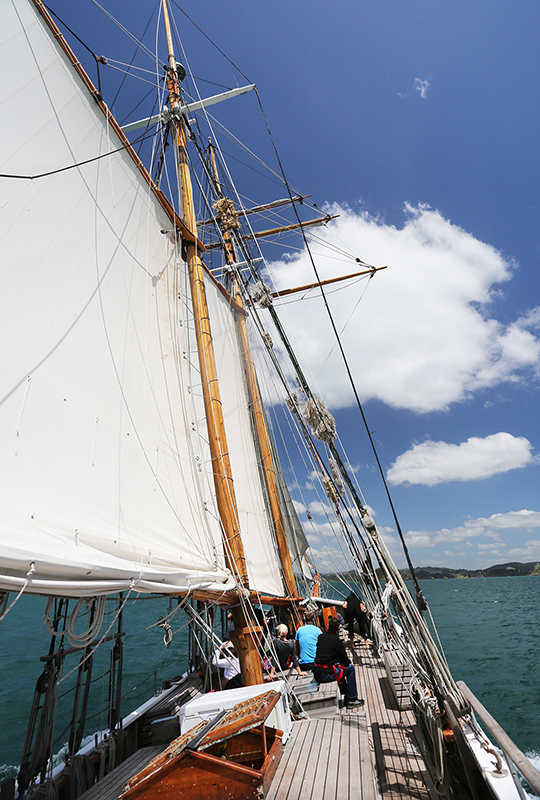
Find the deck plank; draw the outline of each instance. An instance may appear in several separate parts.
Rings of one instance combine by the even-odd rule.
[[[338,760],[339,764],[339,768],[337,777],[336,794],[336,800],[349,800],[349,786],[350,774],[349,751],[350,744],[348,727],[343,728],[343,720],[341,719],[339,750]]]
[[[348,716],[344,719],[344,724],[348,725],[349,729],[349,747],[350,773],[349,794],[351,798],[356,797],[360,798],[362,795],[362,781],[360,765],[360,752],[359,731],[360,721],[365,714],[356,713]]]
[[[283,795],[291,800],[297,800],[306,776],[306,771],[311,765],[311,755],[314,735],[319,720],[310,720],[307,724],[308,729],[305,736],[301,752],[298,752],[296,759],[296,768],[292,777],[288,791],[288,795]]]
[[[364,708],[344,709],[334,714],[329,708],[327,716],[298,721],[293,724],[293,734],[285,746],[283,757],[266,800],[390,800],[435,800],[436,796],[428,771],[419,750],[415,718],[411,711],[399,711],[386,675],[385,667],[372,649],[359,642],[351,653],[355,664],[359,697],[366,699]],[[377,785],[376,761],[384,779],[381,785]],[[325,684],[325,691],[335,691],[336,684]],[[375,740],[381,743],[375,754]]]
[[[342,725],[341,718],[337,716],[332,720],[329,720],[325,728],[325,734],[320,760],[317,766],[316,786],[323,785],[324,789],[323,797],[332,800],[336,797],[338,775],[340,766],[336,751],[342,734]]]
[[[322,743],[325,731],[329,726],[324,725],[325,721],[320,719],[314,721],[314,730],[311,745],[310,754],[306,762],[306,768],[305,773],[298,796],[298,800],[311,800],[313,792],[315,786],[319,786],[315,782],[315,777],[317,772],[317,768],[323,762],[325,767],[327,762],[326,754],[322,748]],[[326,770],[324,770],[323,785],[325,777]]]
[[[381,746],[377,756],[379,763],[379,772],[383,773],[383,784],[380,788],[383,800],[411,800],[430,800],[433,796],[431,779],[419,750],[416,734],[416,722],[412,711],[399,711],[396,701],[388,681],[384,665],[370,648],[360,645],[356,650],[354,660],[357,667],[357,678],[359,685],[359,693],[365,696],[369,727],[376,726],[372,733],[379,734]],[[372,735],[370,746],[370,757],[375,755],[375,742],[377,737]],[[367,769],[367,754],[364,743],[364,764]],[[365,780],[363,790],[370,791]]]
[[[116,800],[123,790],[125,783],[135,774],[141,770],[156,756],[163,751],[165,745],[153,746],[155,747],[144,748],[138,751],[95,784],[79,797],[79,800]]]
[[[307,743],[310,724],[307,720],[302,720],[294,723],[292,733],[287,743],[284,747],[283,754],[279,765],[271,785],[270,790],[267,796],[267,800],[289,800],[296,800],[290,791],[294,776],[301,767],[300,763],[303,757],[304,747]]]

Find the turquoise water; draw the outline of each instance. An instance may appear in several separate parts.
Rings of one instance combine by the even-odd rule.
[[[536,762],[540,754],[540,578],[535,577],[421,580],[421,588],[428,602],[454,680],[463,680],[522,751]],[[349,591],[342,586],[346,595]]]
[[[454,678],[465,682],[522,750],[534,757],[540,755],[540,577],[436,580],[422,582],[422,588],[430,606]],[[0,690],[0,778],[15,774],[23,746],[27,719],[36,680],[44,666],[38,659],[49,651],[50,638],[41,619],[46,605],[43,598],[22,597],[0,626],[1,681]],[[181,615],[171,624],[175,634],[170,650],[164,647],[162,629],[152,626],[159,616],[167,614],[168,600],[128,601],[124,611],[124,673],[122,714],[127,714],[153,693],[156,669],[158,686],[164,678],[181,673],[186,667],[185,615]],[[96,680],[94,704],[88,713],[94,715],[88,724],[88,732],[106,726],[106,717],[99,708],[107,699],[107,690]],[[108,670],[108,649],[104,657],[95,658],[93,679]],[[60,700],[60,717],[64,708],[69,715],[72,696],[69,692]],[[56,732],[58,751],[68,739],[59,725]],[[77,656],[67,659],[64,674],[78,665]],[[72,676],[64,681],[62,692],[70,688]]]
[[[23,596],[0,625],[0,718],[3,723],[0,727],[0,779],[16,775],[20,761],[36,680],[44,669],[40,658],[49,652],[51,638],[43,622],[46,600],[38,597]],[[168,650],[163,643],[163,630],[155,625],[158,617],[167,615],[169,601],[163,598],[128,601],[124,607],[124,660],[121,714],[125,716],[144,702],[165,679],[186,671],[187,655],[186,615],[179,613],[171,622],[174,635],[172,644]],[[93,685],[88,709],[87,734],[107,728],[107,710],[108,687],[100,677],[109,671],[111,643],[98,648],[93,664],[92,675]],[[80,653],[66,657],[57,716],[64,724],[57,723],[55,753],[68,741],[69,731],[63,729],[70,719],[73,700],[72,689],[76,675],[76,669],[81,657]],[[99,632],[102,637],[116,615],[112,602],[107,610],[107,621]]]
[[[422,581],[422,589],[429,603],[451,671],[455,679],[464,681],[519,747],[526,753],[538,756],[540,751],[540,580],[537,576],[510,578],[486,578]]]

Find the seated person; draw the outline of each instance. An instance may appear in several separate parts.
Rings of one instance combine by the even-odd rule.
[[[213,665],[224,670],[223,676],[225,682],[222,689],[231,689],[243,686],[238,655],[234,647],[233,643],[229,641],[225,641],[219,649],[215,651],[212,661]]]
[[[340,628],[340,621],[334,617],[329,618],[327,632],[320,635],[317,640],[314,676],[319,683],[337,680],[341,691],[345,695],[347,708],[364,706],[364,700],[358,698],[358,694],[354,666],[348,657],[343,643],[337,634]]]
[[[283,670],[293,666],[301,677],[308,674],[300,669],[296,652],[295,640],[287,640],[288,630],[287,625],[281,624],[276,627],[277,638],[273,638],[273,647],[278,660],[279,668]]]
[[[296,635],[296,640],[299,646],[299,663],[301,668],[311,670],[315,667],[315,663],[316,647],[318,638],[322,632],[320,628],[315,623],[315,613],[312,611],[306,611],[304,618],[304,625],[298,628]]]

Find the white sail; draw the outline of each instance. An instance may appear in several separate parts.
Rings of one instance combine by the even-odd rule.
[[[0,101],[4,124],[0,142],[1,174],[33,175],[73,166],[102,154],[105,158],[35,180],[0,178],[0,240],[3,284],[0,298],[0,588],[20,588],[32,563],[35,569],[28,590],[67,595],[90,595],[126,589],[171,592],[192,588],[227,589],[234,585],[221,556],[221,535],[213,505],[213,491],[201,465],[195,410],[190,391],[191,374],[179,288],[178,248],[172,236],[161,233],[173,226],[125,149],[107,156],[123,146],[32,5],[3,0],[0,40],[1,75],[10,77]]]
[[[210,276],[206,276],[205,285],[213,334],[213,342],[228,445],[243,544],[246,560],[250,586],[260,592],[283,596],[284,591],[263,492],[260,460],[255,444],[247,390],[234,313],[226,296],[222,294]]]

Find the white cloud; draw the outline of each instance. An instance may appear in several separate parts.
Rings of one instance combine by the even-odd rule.
[[[529,540],[525,542],[525,547],[512,549],[508,551],[508,555],[514,558],[527,561],[540,560],[540,540]]]
[[[406,534],[406,542],[408,546],[413,547],[430,547],[434,545],[432,541],[429,533],[425,532],[419,532],[411,531]]]
[[[430,85],[429,80],[422,80],[419,78],[415,78],[415,88],[420,94],[421,98],[427,98],[427,91]]]
[[[331,505],[322,502],[317,500],[309,503],[308,510],[312,515],[317,516],[329,517],[333,516],[333,509]]]
[[[491,540],[491,543],[478,543],[478,551],[487,550],[494,547],[503,548],[507,546],[501,535],[502,531],[527,533],[540,528],[540,512],[523,509],[519,511],[494,514],[487,518],[483,517],[472,520],[468,520],[462,525],[452,529],[443,529],[436,531],[410,531],[406,533],[405,538],[408,545],[412,547],[432,547],[441,543],[445,545],[457,542],[465,542],[469,545],[471,539],[480,537]],[[538,543],[535,539],[527,542],[527,547],[534,549]],[[510,550],[507,555],[518,555],[518,550]]]
[[[428,441],[414,445],[411,449],[399,456],[389,469],[387,475],[389,482],[394,485],[406,483],[431,486],[448,481],[466,481],[484,479],[494,475],[525,466],[533,461],[532,446],[526,438],[514,436],[503,431],[483,438],[473,437],[458,445],[441,442]]]
[[[293,505],[296,512],[298,516],[301,516],[305,514],[307,510],[306,506],[302,503],[296,500],[292,499]]]
[[[480,518],[477,522],[498,530],[505,530],[518,529],[527,531],[531,531],[540,528],[540,512],[536,512],[524,509],[520,511],[494,514],[487,518]]]
[[[327,288],[329,304],[363,402],[374,397],[389,405],[424,412],[445,409],[479,389],[518,379],[539,364],[540,343],[536,335],[540,316],[537,308],[507,326],[488,315],[488,307],[498,284],[511,278],[513,265],[491,246],[484,244],[427,207],[407,208],[405,225],[399,229],[363,213],[354,213],[350,208],[334,206],[327,210],[342,215],[327,228],[317,229],[313,247],[321,280],[356,270],[353,257],[348,263],[322,247],[323,243],[346,250],[375,266],[388,265],[388,269],[376,274],[370,282],[346,283]],[[316,289],[303,299],[283,304],[282,317],[299,356],[308,367],[322,397],[335,408],[349,406],[354,399],[335,347],[335,339]],[[271,274],[278,289],[306,284],[314,280],[313,268],[305,251],[270,265]]]

